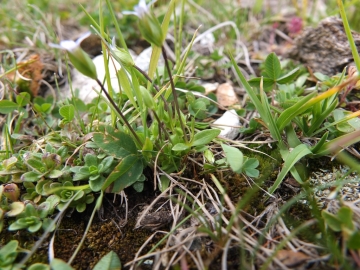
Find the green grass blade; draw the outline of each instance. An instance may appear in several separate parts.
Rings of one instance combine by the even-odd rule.
[[[280,131],[281,131],[297,116],[306,110],[307,109],[303,109],[304,105],[316,95],[316,93],[314,92],[303,98],[293,105],[282,112],[277,120],[277,125]]]
[[[151,55],[149,68],[148,75],[150,79],[153,79],[154,77],[155,72],[157,68],[159,59],[161,54],[161,48],[157,47],[158,46],[153,46],[152,55]],[[164,34],[164,40],[165,40],[169,25],[171,16],[174,10],[176,5],[179,0],[172,0],[169,5],[163,21],[161,26],[163,34]],[[147,85],[148,90],[150,90],[151,84],[149,81]]]
[[[271,188],[269,189],[269,193],[271,194],[278,188],[282,181],[290,170],[294,167],[295,163],[301,159],[303,157],[309,154],[311,154],[311,152],[307,147],[306,145],[302,144],[294,148],[287,156],[285,160],[284,165],[275,182]]]
[[[121,30],[119,26],[118,21],[114,13],[113,9],[109,0],[105,0],[109,10],[112,21],[113,25],[114,24],[118,38],[119,38],[120,44],[123,48],[127,50],[127,46],[122,34]]]

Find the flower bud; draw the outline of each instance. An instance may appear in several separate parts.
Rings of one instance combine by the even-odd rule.
[[[97,79],[97,73],[96,68],[94,64],[88,55],[87,55],[80,47],[75,50],[71,52],[69,51],[68,50],[68,55],[71,62],[76,69],[82,74],[95,80]]]
[[[152,95],[150,93],[145,87],[141,86],[140,85],[140,89],[143,101],[146,107],[150,109],[153,109],[155,105]]]
[[[150,43],[155,45],[159,47],[162,47],[163,43],[163,34],[161,26],[157,19],[153,14],[149,13],[145,13],[143,17],[141,17],[138,23],[139,27],[139,29],[144,39],[148,41]]]
[[[163,32],[160,24],[154,15],[150,11],[149,7],[155,2],[154,0],[147,4],[145,0],[140,0],[138,5],[134,6],[134,11],[125,11],[121,13],[125,14],[129,14],[136,15],[139,19],[139,28],[141,33],[145,40],[146,40],[150,43],[162,48],[164,37]]]
[[[81,49],[80,45],[82,41],[90,35],[90,32],[88,32],[75,41],[75,42],[71,40],[67,40],[61,41],[59,45],[57,44],[50,43],[49,45],[54,48],[62,49],[67,51],[69,58],[69,59],[75,68],[81,73],[86,76],[96,80],[97,79],[97,75],[96,68],[94,64],[88,55]]]
[[[122,65],[126,67],[131,67],[135,65],[134,61],[132,57],[128,51],[122,48],[116,48],[114,40],[113,39],[113,44],[111,47],[111,51],[114,58]]]

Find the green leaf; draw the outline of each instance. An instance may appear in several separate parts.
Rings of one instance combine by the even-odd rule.
[[[129,155],[124,158],[118,164],[107,178],[104,183],[102,188],[103,192],[110,184],[117,180],[129,170],[139,161],[139,157],[136,155]],[[142,168],[143,166],[141,162],[141,170],[138,170],[142,172]],[[137,177],[133,183],[135,182],[138,177]],[[127,181],[125,178],[125,182]]]
[[[172,147],[172,150],[174,151],[181,152],[179,151],[184,151],[190,149],[190,146],[184,143],[178,143]]]
[[[288,108],[281,113],[276,122],[277,125],[280,132],[284,129],[286,125],[287,125],[297,116],[306,111],[307,107],[303,106],[317,94],[314,92],[310,94],[297,101],[294,105]]]
[[[341,230],[341,222],[338,218],[338,217],[330,213],[325,210],[323,210],[321,214],[324,219],[325,223],[334,231],[336,232],[340,232]]]
[[[48,113],[49,112],[52,105],[53,104],[47,103],[45,103],[41,105],[41,112]]]
[[[29,104],[30,100],[30,94],[26,92],[21,92],[23,93],[18,93],[20,94],[16,96],[16,102],[18,105],[18,106],[22,107],[28,104]]]
[[[349,146],[360,141],[360,137],[358,135],[359,131],[356,131],[352,132],[336,138],[323,144],[319,150],[317,151],[316,156],[323,156],[328,154],[332,152],[341,151],[339,150],[344,149]]]
[[[74,268],[73,268],[65,262],[64,261],[60,259],[55,258],[51,261],[50,265],[53,270],[74,270]]]
[[[86,209],[86,204],[84,203],[80,203],[82,204],[77,204],[76,207],[77,212],[81,213],[85,211]]]
[[[26,224],[20,224],[16,222],[15,222],[11,224],[8,228],[9,231],[13,231],[20,230],[26,228]]]
[[[317,114],[313,112],[313,118],[310,124],[310,127],[307,133],[308,136],[312,136],[316,129],[317,130],[322,125],[324,121],[334,110],[338,104],[338,102],[336,98],[332,103],[325,108],[320,108],[320,113]],[[320,106],[320,103],[316,103],[319,104]],[[315,108],[316,106],[312,107]]]
[[[29,158],[26,162],[29,166],[41,172],[45,167],[45,164],[41,161],[37,159],[33,158]]]
[[[245,172],[247,176],[251,177],[256,178],[259,176],[259,170],[251,168],[244,168],[244,172]]]
[[[136,191],[140,193],[141,192],[142,192],[144,187],[144,183],[142,182],[136,181],[138,182],[135,182],[132,186]]]
[[[330,77],[319,72],[316,72],[312,74],[319,80],[322,81],[329,81],[330,79]]]
[[[99,173],[103,173],[104,172],[110,168],[113,162],[114,158],[111,156],[109,156],[105,158],[101,161],[100,165],[104,165],[103,166],[100,170],[99,168]]]
[[[23,202],[22,202],[17,201],[10,204],[10,209],[6,212],[6,216],[11,217],[17,216],[18,215],[23,212],[23,211],[25,208],[25,206]]]
[[[39,219],[38,222],[28,227],[27,230],[32,233],[36,232],[42,227],[42,223]]]
[[[274,81],[276,81],[280,75],[281,71],[281,67],[280,62],[275,53],[272,53],[268,55],[265,61],[265,71],[266,75]]]
[[[66,120],[70,122],[71,121],[74,119],[75,113],[75,109],[73,105],[71,103],[70,105],[66,105],[62,106],[59,110],[60,115]]]
[[[137,161],[122,175],[115,181],[112,190],[113,193],[118,193],[127,187],[128,187],[134,184],[139,178],[142,175],[143,171],[143,163],[141,159],[137,159]]]
[[[259,161],[255,158],[250,158],[246,160],[243,165],[243,169],[247,176],[257,178],[259,175],[259,171],[255,168],[259,166]]]
[[[121,263],[119,258],[115,252],[114,251],[110,251],[109,253],[102,258],[100,260],[95,266],[93,269],[94,270],[120,270],[121,268]]]
[[[34,182],[38,181],[41,177],[42,176],[38,173],[32,171],[30,172],[25,173],[21,176],[21,180],[24,181],[30,182]]]
[[[50,269],[49,265],[44,264],[40,263],[34,263],[36,264],[32,264],[28,269],[29,270],[50,270]]]
[[[337,214],[338,218],[346,228],[352,231],[353,229],[354,231],[353,217],[353,213],[351,208],[343,206],[343,207],[340,208]]]
[[[86,154],[85,158],[84,159],[86,166],[90,167],[92,166],[97,167],[98,165],[98,159],[95,155],[91,154]]]
[[[11,113],[15,110],[18,109],[19,105],[14,102],[7,100],[1,100],[0,103],[0,113],[5,114]]]
[[[285,75],[277,79],[277,83],[282,84],[286,84],[290,82],[293,82],[295,78],[298,74],[298,71],[301,69],[298,67],[294,69],[289,72]]]
[[[137,149],[132,137],[123,132],[119,131],[115,131],[107,130],[107,133],[94,133],[93,138],[94,142],[103,150],[107,153],[114,155],[119,158],[125,157],[131,154],[137,154]]]
[[[328,131],[327,131],[318,142],[316,145],[311,148],[310,148],[312,153],[315,154],[319,153],[318,152],[322,147],[326,141],[328,137],[329,133]]]
[[[358,250],[360,249],[360,233],[359,231],[355,231],[349,238],[347,242],[347,246],[349,249]]]
[[[0,249],[0,256],[1,258],[5,258],[8,260],[11,256],[11,261],[9,261],[9,264],[15,259],[17,255],[16,251],[18,247],[18,241],[16,240],[12,240],[9,242],[4,246]]]
[[[237,173],[241,173],[242,172],[243,164],[243,156],[242,152],[238,149],[234,147],[229,146],[225,144],[221,144],[222,147],[225,153],[226,158],[232,170]]]
[[[263,77],[263,88],[266,90],[271,89],[275,82],[273,79],[265,77]],[[261,78],[262,77],[257,77],[249,80],[248,81],[249,84],[254,87],[260,88]]]
[[[47,173],[47,177],[51,178],[52,179],[56,179],[62,176],[63,172],[59,170],[52,170],[48,175]]]
[[[99,175],[93,179],[90,178],[89,185],[92,191],[96,192],[101,190],[105,180],[105,177]]]
[[[285,159],[284,165],[273,185],[269,190],[270,195],[271,194],[277,189],[288,172],[294,167],[295,163],[301,159],[303,157],[309,154],[311,154],[311,152],[304,143],[294,148],[287,156],[283,156],[284,161]]]
[[[87,167],[76,166],[71,168],[70,167],[70,171],[75,173],[72,180],[74,181],[85,180],[83,179],[88,179],[90,175],[89,168]]]
[[[209,130],[205,130],[198,132],[199,133],[195,134],[194,139],[192,143],[192,146],[204,145],[209,143],[220,134],[221,130],[217,129],[207,129]]]

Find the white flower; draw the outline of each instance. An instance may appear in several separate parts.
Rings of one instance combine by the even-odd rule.
[[[84,52],[80,46],[80,43],[92,33],[87,32],[75,41],[70,40],[66,40],[62,41],[58,44],[49,43],[50,47],[66,50],[69,58],[74,67],[80,72],[84,75],[96,80],[97,76],[96,68],[94,64],[88,55]]]
[[[149,11],[149,7],[155,2],[158,0],[153,0],[148,4],[146,4],[146,0],[140,0],[138,6],[137,4],[134,8],[134,11],[123,11],[122,13],[126,15],[135,15],[140,18],[144,17]]]
[[[148,4],[146,4],[146,0],[140,0],[138,5],[134,6],[134,11],[125,11],[121,13],[126,14],[136,15],[139,19],[139,28],[140,32],[145,40],[152,44],[154,44],[158,47],[162,46],[164,39],[164,35],[163,35],[161,26],[154,14],[151,13],[149,7],[157,0],[153,0]]]
[[[79,48],[82,41],[91,35],[91,32],[88,32],[84,34],[75,41],[71,40],[64,40],[60,42],[60,44],[49,43],[49,46],[55,48],[65,50],[69,52],[69,53],[73,53],[75,51]]]

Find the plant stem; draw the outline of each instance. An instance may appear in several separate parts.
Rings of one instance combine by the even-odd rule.
[[[347,37],[349,42],[352,53],[358,72],[360,72],[360,59],[359,54],[352,35],[351,32],[351,31],[347,18],[342,0],[337,0],[337,3],[339,7],[339,10],[343,23],[346,34]]]
[[[149,77],[147,73],[142,70],[142,69],[135,65],[134,64],[134,68],[140,72],[153,86],[157,92],[161,92],[160,91],[158,87],[155,83],[155,82],[153,83],[152,79]],[[165,109],[167,111],[168,111],[168,107],[167,102],[162,94],[160,96],[162,99],[164,103]]]
[[[141,140],[139,138],[136,133],[133,129],[130,124],[122,113],[118,106],[115,103],[113,99],[112,99],[107,91],[103,85],[98,78],[96,81],[99,85],[109,101],[113,107],[120,116],[126,125],[129,129],[132,134],[139,144],[141,147],[142,143]]]
[[[168,62],[168,60],[165,48],[162,45],[162,52],[164,59],[166,68],[168,72],[169,78],[174,100],[175,108],[178,115],[181,128],[183,132],[184,138],[186,143],[188,143],[187,136],[186,137],[185,127],[182,120],[180,109],[178,103],[177,96],[173,80],[172,75]]]

